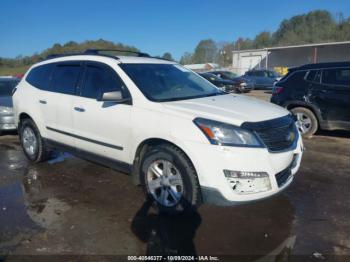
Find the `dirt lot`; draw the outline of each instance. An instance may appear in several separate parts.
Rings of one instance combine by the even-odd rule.
[[[66,154],[58,154],[56,158],[48,162],[35,165],[28,163],[23,154],[17,136],[12,133],[0,137],[0,254],[27,255],[55,254],[80,255],[145,255],[147,250],[166,250],[170,253],[185,252],[207,255],[247,255],[235,259],[248,261],[276,254],[284,262],[287,255],[303,255],[303,260],[328,258],[346,261],[349,257],[332,255],[350,255],[350,132],[324,132],[305,142],[306,149],[301,168],[293,184],[283,193],[275,197],[248,205],[231,207],[219,207],[204,205],[195,214],[176,217],[156,216],[144,201],[142,190],[132,185],[128,176]],[[254,96],[268,100],[269,95],[262,91],[254,91]],[[9,256],[8,261],[19,257]]]

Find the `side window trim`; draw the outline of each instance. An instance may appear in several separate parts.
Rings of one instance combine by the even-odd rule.
[[[306,82],[319,84],[321,83],[322,75],[322,69],[311,69],[309,70],[308,70],[304,77],[304,79]],[[313,80],[311,80],[307,79],[309,75],[312,71],[316,71]],[[319,81],[315,81],[315,79],[318,73],[319,75],[320,73],[320,77]],[[304,70],[299,70],[302,71]]]

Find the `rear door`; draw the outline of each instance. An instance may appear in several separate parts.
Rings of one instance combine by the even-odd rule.
[[[124,84],[117,74],[115,70],[106,64],[95,62],[86,62],[85,67],[83,86],[80,92],[80,96],[77,96],[74,101],[74,109],[73,114],[74,128],[77,136],[75,141],[77,149],[83,150],[92,153],[103,156],[107,158],[114,159],[124,162],[128,162],[127,149],[131,130],[130,125],[130,114],[132,106],[128,104],[119,104],[112,102],[107,102],[97,101],[97,98],[104,92],[121,91],[126,95],[128,93]]]
[[[73,127],[73,118],[72,114],[73,110],[73,103],[77,88],[81,84],[82,68],[82,62],[76,61],[74,62],[62,62],[55,64],[55,67],[53,71],[50,89],[52,91],[48,96],[47,106],[49,107],[51,117],[46,124],[46,128],[50,139],[63,144],[74,147],[74,138],[75,131]]]
[[[314,89],[314,93],[315,99],[321,110],[323,116],[326,121],[345,122],[350,123],[350,67],[346,68],[331,68],[322,70],[322,78],[321,85],[317,88]]]

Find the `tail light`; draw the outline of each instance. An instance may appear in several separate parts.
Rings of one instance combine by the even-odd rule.
[[[283,92],[284,90],[284,88],[280,86],[274,86],[273,90],[273,94],[279,94]]]

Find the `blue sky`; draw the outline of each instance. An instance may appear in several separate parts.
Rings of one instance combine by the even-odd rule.
[[[14,57],[18,55],[30,55],[50,47],[55,43],[64,43],[71,40],[79,42],[86,40],[95,40],[101,38],[112,41],[132,45],[153,55],[161,55],[169,50],[178,60],[185,51],[192,52],[199,41],[203,39],[211,38],[217,41],[232,41],[238,37],[253,37],[258,33],[264,30],[275,31],[282,20],[291,16],[317,9],[325,9],[334,14],[341,12],[346,16],[350,16],[350,0],[275,0],[251,0],[247,1],[219,0],[175,0],[171,1],[163,0],[122,0],[97,0],[0,0],[0,7],[1,12],[0,21],[0,57]]]

